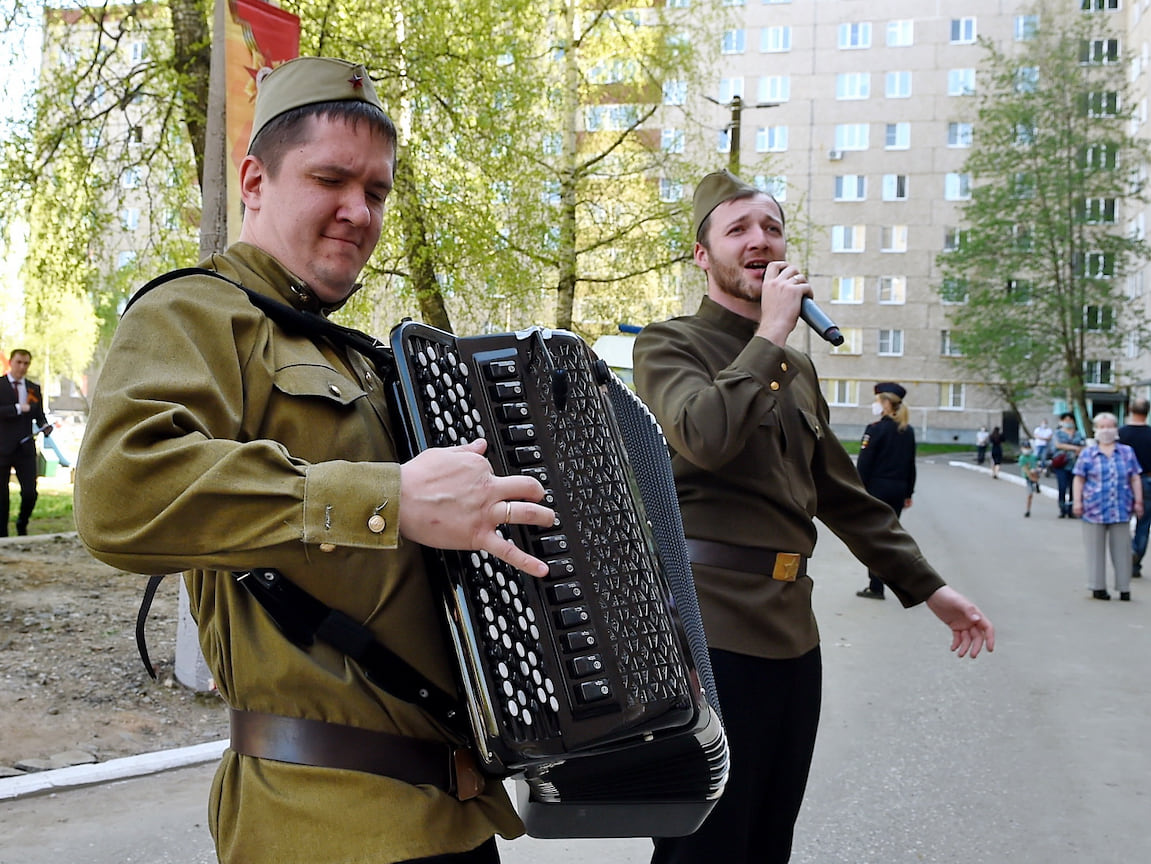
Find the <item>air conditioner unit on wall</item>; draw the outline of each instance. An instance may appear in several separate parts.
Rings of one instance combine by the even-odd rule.
[[[840,161],[843,157],[843,151],[834,149],[828,151],[828,159],[832,161]]]

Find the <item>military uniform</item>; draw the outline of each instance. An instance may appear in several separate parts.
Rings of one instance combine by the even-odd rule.
[[[922,602],[944,583],[891,512],[863,489],[851,460],[830,429],[828,411],[813,364],[804,353],[755,337],[756,324],[705,297],[696,315],[648,325],[637,338],[634,350],[636,390],[660,421],[670,448],[688,545],[706,553],[692,556],[702,615],[717,672],[717,687],[732,750],[732,772],[726,793],[696,836],[657,844],[656,861],[779,861],[789,854],[792,828],[802,797],[818,722],[820,677],[819,637],[811,602],[812,582],[805,565],[816,545],[815,517],[826,523],[865,564],[885,574],[904,605]],[[725,547],[750,559],[748,567],[719,566]],[[779,553],[798,554],[799,569],[778,568]],[[759,836],[749,840],[736,837],[750,820]],[[748,820],[747,811],[764,816]]]
[[[242,291],[209,275],[180,278],[143,296],[124,316],[97,386],[77,474],[75,512],[79,535],[98,558],[130,572],[161,573],[184,569],[203,650],[221,694],[232,708],[324,721],[433,741],[448,741],[446,733],[426,713],[383,692],[349,658],[322,644],[305,651],[292,646],[230,572],[257,566],[275,567],[296,584],[370,628],[374,636],[440,686],[452,690],[452,672],[438,606],[418,546],[400,538],[400,467],[381,381],[363,357],[283,330],[252,305]],[[499,782],[466,803],[431,785],[416,786],[371,773],[289,764],[227,752],[213,782],[209,820],[222,862],[391,862],[473,849],[495,833],[514,838],[523,830]],[[314,297],[277,260],[243,242],[203,263],[254,291],[303,310],[321,311]]]
[[[905,502],[912,498],[917,477],[915,464],[916,445],[913,427],[909,425],[900,431],[897,421],[889,415],[867,426],[861,439],[857,465],[859,476],[868,492],[891,507],[897,517],[901,515]],[[885,583],[874,570],[869,570],[869,588],[861,595],[884,597]]]

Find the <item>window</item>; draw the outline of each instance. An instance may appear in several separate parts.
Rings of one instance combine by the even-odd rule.
[[[823,382],[824,396],[829,405],[840,406],[858,406],[859,382],[855,380],[835,379],[828,379]]]
[[[940,354],[944,356],[963,356],[961,350],[955,343],[951,330],[945,329],[941,331]]]
[[[666,105],[682,105],[686,103],[688,86],[686,81],[677,79],[664,82],[663,87],[663,103]]]
[[[908,175],[892,174],[888,174],[883,176],[882,198],[886,201],[900,201],[907,200],[908,196]]]
[[[852,277],[836,277],[832,279],[831,303],[839,303],[860,304],[864,302],[864,277],[854,276]]]
[[[140,212],[138,208],[132,207],[126,207],[121,212],[121,224],[124,229],[129,231],[133,231],[137,229],[139,225],[139,218]]]
[[[790,98],[790,76],[770,76],[760,77],[758,87],[758,97],[760,102],[787,102]]]
[[[780,203],[786,202],[787,198],[787,180],[786,175],[758,175],[754,178],[753,185],[762,191],[772,196]]]
[[[970,148],[972,144],[973,130],[973,124],[964,122],[953,122],[948,124],[948,146],[958,148]]]
[[[676,202],[683,199],[683,182],[666,178],[660,178],[660,200],[664,202]]]
[[[831,347],[830,353],[837,355],[858,355],[862,354],[863,333],[861,328],[840,328],[840,332],[844,339],[843,343],[837,346]]]
[[[541,143],[542,152],[546,155],[559,155],[562,151],[562,145],[563,139],[561,133],[546,133],[543,137]]]
[[[760,50],[764,53],[774,53],[787,52],[791,50],[791,26],[773,26],[762,28],[761,35]]]
[[[557,180],[544,180],[543,185],[542,198],[545,203],[556,205],[561,203],[562,198],[561,183]]]
[[[1114,315],[1113,308],[1109,306],[1089,305],[1084,308],[1083,323],[1083,329],[1093,332],[1108,332],[1114,329]]]
[[[1036,196],[1037,179],[1034,174],[1027,172],[1014,172],[1012,180],[1012,191],[1013,197],[1022,200],[1027,200],[1032,199]]]
[[[722,54],[742,54],[745,50],[745,32],[743,29],[725,30],[722,39]]]
[[[731,150],[731,139],[729,130],[724,129],[717,132],[717,143],[716,148],[718,153],[729,153]]]
[[[878,300],[881,305],[902,305],[906,303],[906,276],[885,276],[879,278]]]
[[[1118,39],[1095,39],[1093,40],[1082,40],[1080,50],[1080,63],[1089,64],[1097,65],[1110,64],[1118,62],[1120,52]]]
[[[971,68],[949,69],[948,76],[948,95],[957,96],[972,95],[975,91],[975,69]]]
[[[1089,169],[1114,170],[1118,163],[1118,145],[1106,142],[1093,144],[1083,150],[1080,159],[1082,167]]]
[[[940,292],[941,301],[945,304],[959,304],[966,303],[969,291],[966,280],[961,278],[950,278],[944,280],[941,285]]]
[[[869,141],[869,124],[840,124],[835,127],[835,149],[856,151],[868,149]]]
[[[1117,11],[1119,8],[1119,0],[1081,0],[1081,7],[1082,11]]]
[[[1116,198],[1088,198],[1080,201],[1080,220],[1088,224],[1116,224]]]
[[[719,89],[719,101],[725,104],[730,103],[734,96],[744,97],[744,79],[741,77],[734,77],[730,78],[721,78]]]
[[[962,247],[966,233],[961,229],[947,226],[944,230],[944,238],[943,251],[957,251]]]
[[[945,176],[945,196],[946,200],[967,200],[971,198],[970,178],[970,174],[964,173],[947,173]]]
[[[912,73],[909,71],[893,71],[886,73],[885,80],[885,96],[888,98],[909,98],[911,95],[912,83]]]
[[[1026,122],[1021,122],[1014,125],[1014,142],[1016,146],[1023,147],[1029,146],[1035,142],[1036,138],[1036,130],[1033,124]]]
[[[910,146],[910,123],[903,122],[901,123],[887,123],[885,129],[885,149],[908,149]]]
[[[667,0],[667,8],[690,8],[690,0]]]
[[[905,47],[913,45],[914,23],[910,18],[901,20],[893,20],[888,22],[886,34],[886,43],[888,47]]]
[[[1103,360],[1089,360],[1084,362],[1084,382],[1089,385],[1101,385],[1103,386],[1112,384],[1112,366],[1111,361]]]
[[[976,19],[973,17],[963,17],[965,18],[952,19],[950,26],[950,42],[953,44],[973,44],[976,40]]]
[[[756,132],[756,152],[785,152],[788,148],[788,126],[769,126],[767,127],[759,127]]]
[[[140,186],[141,180],[141,173],[139,167],[129,167],[124,170],[121,175],[121,187],[127,189],[136,188]]]
[[[723,6],[745,6],[745,0],[723,0]]]
[[[1020,279],[1008,279],[1004,286],[1005,293],[1010,301],[1015,305],[1022,306],[1028,306],[1033,302],[1034,288],[1033,284],[1030,280]]]
[[[666,128],[661,131],[661,148],[664,152],[673,153],[683,153],[685,146],[685,133],[683,129]]]
[[[1032,93],[1037,90],[1039,81],[1039,67],[1025,66],[1016,70],[1015,91],[1018,93]]]
[[[144,60],[147,55],[147,46],[146,42],[139,40],[130,42],[129,50],[131,62],[136,63]]]
[[[948,382],[940,384],[940,408],[946,410],[962,410],[964,407],[964,384],[961,382]]]
[[[844,23],[839,25],[838,36],[838,49],[862,49],[869,48],[871,44],[871,22],[861,22],[859,23]]]
[[[836,76],[836,100],[860,100],[870,98],[870,73],[843,73]]]
[[[1117,91],[1097,91],[1086,94],[1084,100],[1086,117],[1112,117],[1117,115],[1119,110],[1119,100]]]
[[[131,250],[122,250],[117,255],[117,267],[122,268],[127,267],[134,263],[136,259],[136,252]]]
[[[838,201],[863,201],[866,197],[866,175],[841,175],[835,177],[834,184],[835,188],[834,199]]]
[[[907,251],[909,230],[907,225],[881,226],[881,251],[902,253]]]
[[[1014,37],[1015,41],[1030,41],[1035,37],[1039,22],[1039,16],[1035,14],[1016,15],[1014,22]]]
[[[1073,265],[1076,275],[1090,279],[1098,279],[1111,278],[1114,274],[1114,259],[1111,254],[1098,252],[1076,255]]]
[[[859,253],[865,251],[865,225],[837,225],[832,227],[832,252],[841,252]],[[859,300],[854,302],[862,302],[862,288],[861,286]]]
[[[895,329],[880,329],[878,332],[878,350],[877,352],[879,356],[901,356],[903,353],[903,331]]]

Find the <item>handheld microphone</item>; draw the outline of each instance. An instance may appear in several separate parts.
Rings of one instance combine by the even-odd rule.
[[[845,340],[838,327],[811,298],[805,297],[802,302],[800,316],[803,321],[825,340],[835,346],[841,345]]]

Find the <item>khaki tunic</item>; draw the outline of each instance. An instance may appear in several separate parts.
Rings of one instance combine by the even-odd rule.
[[[345,656],[321,644],[305,652],[291,645],[229,572],[257,566],[273,567],[324,602],[366,624],[377,638],[450,693],[454,683],[439,603],[429,582],[419,546],[400,539],[400,471],[382,384],[363,358],[282,331],[233,286],[209,276],[189,276],[152,290],[126,312],[97,385],[76,474],[75,515],[79,535],[95,557],[132,573],[188,571],[185,575],[205,657],[226,702],[238,709],[309,718],[431,740],[449,739],[425,713],[381,691]],[[212,785],[209,822],[221,862],[390,862],[472,849],[496,833],[513,838],[523,831],[500,783],[490,783],[487,794],[465,804],[432,786],[414,786],[368,773],[298,766],[242,756],[227,750]],[[273,259],[251,245],[239,244],[203,263],[256,291],[300,308],[316,308],[314,299]],[[387,525],[376,533],[368,524],[377,513]]]
[[[697,314],[647,326],[637,338],[634,349],[636,390],[662,425],[669,447],[687,537],[811,556],[817,542],[816,517],[844,541],[858,559],[887,582],[906,607],[923,601],[944,583],[897,521],[892,509],[866,492],[848,455],[830,428],[828,411],[811,359],[801,352],[754,336],[756,324],[705,297]],[[799,657],[820,641],[811,603],[812,580],[808,575],[786,583],[767,575],[693,565],[705,629],[712,647],[776,660]]]

